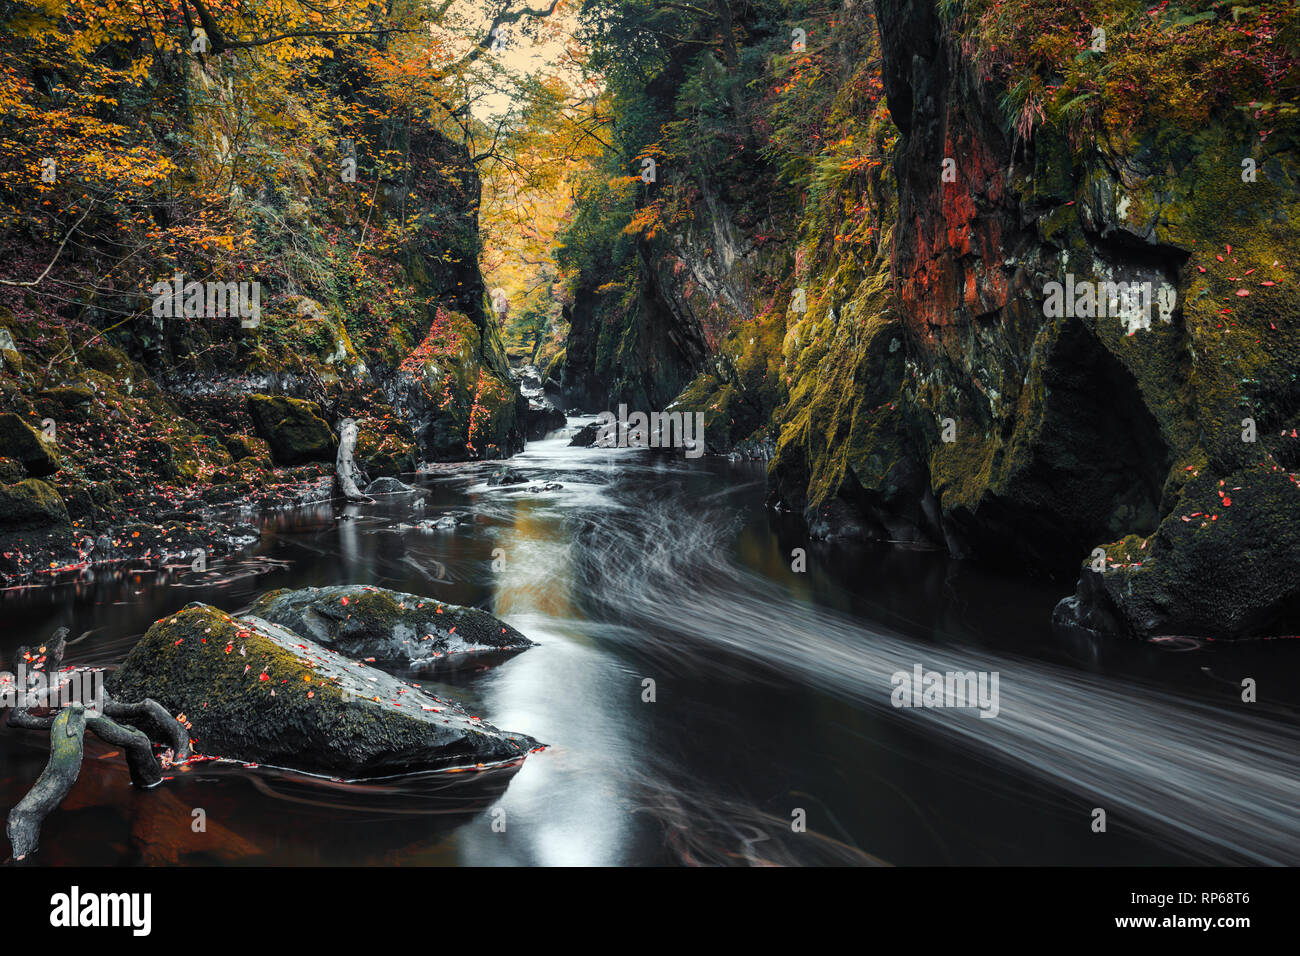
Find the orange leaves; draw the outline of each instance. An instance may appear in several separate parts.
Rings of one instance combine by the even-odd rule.
[[[662,201],[657,201],[635,210],[626,226],[622,230],[626,235],[642,235],[648,239],[654,239],[665,226],[662,215]]]

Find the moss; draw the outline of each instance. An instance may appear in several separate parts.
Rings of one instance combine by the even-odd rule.
[[[83,386],[62,386],[43,390],[38,393],[39,397],[52,401],[58,406],[67,409],[75,409],[79,406],[89,404],[95,398],[95,394],[90,388]]]
[[[248,411],[260,436],[268,442],[274,462],[280,465],[296,465],[311,461],[328,461],[334,457],[337,443],[329,426],[320,416],[319,406],[307,401],[280,396],[253,394],[248,397]]]
[[[1150,539],[1132,536],[1106,546],[1108,568],[1101,581],[1113,611],[1133,634],[1191,634],[1231,638],[1263,633],[1289,633],[1294,625],[1288,618],[1300,604],[1300,568],[1294,558],[1300,551],[1300,524],[1293,519],[1300,506],[1300,478],[1273,463],[1236,470],[1223,477],[1201,473],[1185,486],[1177,504]]]
[[[391,476],[414,471],[418,463],[417,451],[414,441],[414,435],[405,423],[391,419],[364,418],[357,421],[358,435],[355,451],[356,457],[362,466],[372,477]]]
[[[70,527],[70,519],[63,499],[52,485],[38,479],[29,478],[15,484],[0,486],[0,529],[7,533],[21,531],[58,529]]]
[[[227,435],[224,440],[227,450],[233,462],[238,462],[247,458],[251,458],[261,463],[266,467],[270,467],[271,457],[269,444],[263,439],[255,436],[243,434]]]
[[[553,379],[558,380],[565,363],[567,355],[566,350],[561,348],[552,355],[546,363],[543,369],[543,381]]]
[[[508,735],[466,714],[454,704],[429,697],[383,673],[340,657],[299,634],[253,619],[237,619],[207,605],[194,604],[154,624],[107,683],[118,700],[151,697],[189,724],[197,752],[310,771],[354,777],[518,759],[537,743],[524,735]]]
[[[43,432],[36,430],[32,425],[39,425],[39,421],[30,424],[14,413],[0,414],[0,453],[22,462],[28,473],[37,476],[46,476],[54,473],[60,469],[60,460],[57,445],[46,438]]]

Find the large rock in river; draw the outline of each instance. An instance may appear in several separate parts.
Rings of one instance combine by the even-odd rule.
[[[355,778],[506,763],[517,760],[541,745],[529,736],[502,731],[448,702],[365,664],[351,660],[281,626],[251,616],[236,618],[208,605],[195,603],[154,624],[107,683],[117,699],[136,700],[149,696],[188,722],[197,752],[327,775]]]
[[[441,602],[436,599],[369,586],[350,585],[266,592],[253,606],[249,613],[287,628],[350,657],[375,659],[375,663],[423,668],[481,653],[522,650],[534,644],[523,634],[485,611]]]

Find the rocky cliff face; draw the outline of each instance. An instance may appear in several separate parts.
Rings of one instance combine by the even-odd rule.
[[[1057,622],[1135,634],[1186,632],[1228,636],[1293,628],[1300,583],[1295,476],[1297,391],[1297,296],[1289,264],[1294,261],[1297,167],[1294,133],[1265,140],[1236,114],[1218,116],[1197,132],[1149,130],[1122,143],[1073,147],[1049,131],[1020,144],[1002,130],[990,92],[931,3],[880,0],[886,94],[901,138],[893,160],[900,193],[891,272],[912,375],[905,393],[921,421],[951,419],[950,442],[936,428],[911,429],[911,459],[928,477],[946,544],[958,554],[1058,570],[1084,562],[1078,595],[1058,608]],[[1141,316],[1111,301],[1054,310],[1050,283],[1072,280],[1108,299],[1110,283],[1137,284],[1150,297]],[[1268,172],[1255,181],[1243,181],[1242,155]]]
[[[1300,172],[1294,121],[1263,131],[1247,111],[1220,107],[1192,126],[1136,124],[1122,136],[1072,136],[1048,123],[1026,133],[1008,114],[1005,85],[991,79],[976,50],[971,23],[947,22],[933,0],[877,0],[882,105],[859,99],[842,106],[889,161],[839,183],[840,208],[866,212],[831,222],[834,237],[811,241],[812,203],[800,210],[802,241],[784,258],[769,254],[767,282],[736,282],[735,318],[681,402],[711,411],[709,441],[717,449],[744,437],[777,439],[770,474],[773,500],[804,515],[813,534],[929,543],[966,557],[1079,581],[1076,594],[1056,609],[1058,625],[1140,636],[1185,632],[1223,637],[1293,632],[1300,623],[1300,479],[1293,473],[1300,455],[1300,298],[1296,284]],[[698,315],[665,298],[682,328],[700,325]],[[727,213],[715,204],[697,203],[697,224]],[[746,419],[718,411],[738,405],[760,410]],[[747,378],[728,373],[740,365],[766,374]],[[794,307],[797,289],[805,290],[807,309]]]
[[[261,284],[259,316],[156,316],[146,288],[110,285],[75,316],[44,297],[10,287],[0,299],[0,489],[0,578],[17,579],[79,567],[86,561],[221,552],[246,540],[251,529],[199,528],[197,508],[234,501],[268,504],[329,496],[338,422],[348,416],[359,422],[358,460],[371,477],[414,470],[419,461],[506,457],[522,449],[525,402],[511,378],[497,328],[488,318],[476,222],[479,181],[466,149],[435,130],[414,124],[409,145],[412,160],[401,179],[383,183],[380,215],[432,222],[397,255],[362,252],[354,235],[322,223],[340,186],[329,181],[320,195],[294,197],[283,184],[270,183],[245,209],[252,229],[274,228],[259,251],[266,257],[241,274]],[[96,267],[90,253],[58,260],[73,276]],[[176,263],[187,282],[207,264]]]

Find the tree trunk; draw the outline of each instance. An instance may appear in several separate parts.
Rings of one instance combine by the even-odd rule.
[[[352,419],[344,419],[339,425],[340,439],[336,465],[336,484],[343,495],[348,501],[368,503],[374,501],[363,493],[358,484],[361,478],[353,457],[357,436],[357,425]]]
[[[729,98],[737,122],[744,128],[744,110],[739,84],[741,75],[739,51],[735,40],[733,16],[729,0],[714,0],[714,7],[717,13],[722,37],[724,59],[730,79],[729,88]]]

